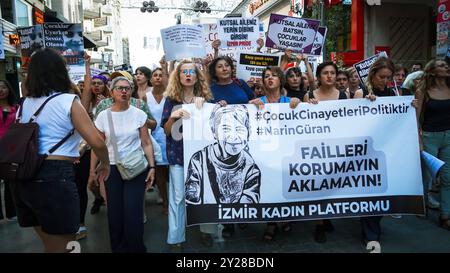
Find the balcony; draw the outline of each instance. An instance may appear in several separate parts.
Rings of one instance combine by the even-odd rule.
[[[106,34],[112,34],[113,32],[113,30],[111,26],[106,26],[108,27],[103,28],[103,32]]]
[[[95,42],[100,41],[103,39],[102,30],[97,30],[95,31],[89,32],[87,33]]]
[[[94,19],[94,26],[95,28],[100,27],[107,26],[108,24],[108,17],[104,16],[104,17]]]
[[[91,20],[101,17],[100,8],[96,9],[84,9],[83,11],[84,15],[84,19]]]
[[[111,16],[113,15],[113,11],[111,7],[107,6],[102,6],[101,10],[102,14],[102,16]]]

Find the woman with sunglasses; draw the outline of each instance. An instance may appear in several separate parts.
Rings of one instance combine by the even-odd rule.
[[[147,130],[147,115],[140,109],[130,106],[130,101],[132,90],[132,83],[124,77],[116,77],[111,84],[111,94],[114,102],[110,108],[100,113],[95,121],[95,125],[107,144],[111,165],[111,174],[105,184],[107,202],[110,239],[112,252],[116,253],[133,252],[146,252],[143,237],[144,231],[143,212],[143,206],[145,190],[153,184],[155,172],[155,163],[153,155],[153,147]],[[123,180],[116,166],[117,162],[136,150],[143,150],[149,165],[149,171],[145,171],[130,180]],[[91,175],[97,163],[97,157],[92,152]],[[117,155],[114,149],[113,144],[117,146]],[[113,126],[114,132],[112,132],[111,126]]]
[[[166,135],[166,146],[169,165],[169,226],[167,242],[170,245],[173,252],[180,252],[182,249],[182,244],[185,240],[185,227],[186,223],[185,206],[185,195],[183,151],[182,126],[182,119],[187,119],[191,115],[187,111],[182,109],[182,104],[189,104],[194,103],[200,109],[204,102],[212,99],[212,95],[210,91],[204,76],[194,63],[190,61],[182,61],[172,73],[169,79],[169,83],[165,93],[166,99],[164,106],[161,123]],[[199,226],[202,233],[202,242],[208,241],[212,245],[212,238],[208,230],[204,230],[203,226]]]

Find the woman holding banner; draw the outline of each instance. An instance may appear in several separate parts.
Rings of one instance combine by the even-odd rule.
[[[335,100],[348,99],[347,95],[345,91],[341,91],[336,88],[336,80],[338,69],[336,65],[332,62],[324,62],[317,67],[316,76],[318,80],[318,89],[309,91],[304,97],[304,102],[316,104],[322,101]],[[326,219],[324,220],[319,220],[315,228],[314,237],[315,241],[321,243],[325,243],[327,239],[326,236],[326,232],[331,232],[335,230],[330,220]]]
[[[377,97],[394,96],[397,94],[390,88],[388,88],[388,84],[391,80],[395,70],[393,62],[389,59],[385,57],[381,57],[375,61],[370,68],[366,84],[366,88],[369,94],[365,97],[373,101]],[[383,216],[373,216],[369,217],[364,217],[360,218],[363,239],[367,246],[366,249],[370,250],[374,243],[379,246],[380,237],[381,235],[381,227],[380,223]],[[362,95],[362,90],[358,90],[354,97],[359,99]]]
[[[282,71],[279,67],[268,67],[263,70],[262,74],[263,80],[263,87],[266,95],[259,98],[253,100],[249,102],[258,106],[262,106],[266,103],[289,103],[291,108],[295,109],[298,105],[301,102],[299,98],[293,97],[292,98],[284,95],[286,92],[283,87],[285,84],[285,80],[284,75]],[[278,229],[277,223],[273,222],[268,222],[263,237],[265,240],[272,241]],[[288,232],[292,230],[290,222],[284,222],[281,226],[282,232]]]
[[[183,157],[182,119],[187,119],[191,116],[186,110],[182,109],[182,104],[188,104],[195,103],[197,108],[201,108],[204,102],[212,99],[212,95],[203,74],[193,62],[187,61],[182,61],[173,72],[170,77],[168,86],[165,93],[166,99],[161,120],[161,127],[163,127],[166,135],[166,142],[167,156],[169,164],[169,226],[167,243],[170,244],[173,252],[179,252],[183,249],[181,244],[185,241],[185,227],[186,223],[185,204],[184,166]],[[201,225],[200,229],[202,232],[202,242],[208,245],[212,245],[212,238],[209,231],[204,229],[205,225]]]
[[[419,122],[419,130],[422,131],[420,140],[421,149],[427,152],[445,162],[439,173],[441,186],[440,198],[441,196],[439,226],[450,231],[450,128],[450,69],[447,63],[443,60],[436,59],[431,61],[425,66],[423,78],[415,94],[418,101],[417,117]],[[432,178],[428,170],[423,167],[423,180],[425,184],[429,182]],[[425,192],[429,188],[425,186]]]

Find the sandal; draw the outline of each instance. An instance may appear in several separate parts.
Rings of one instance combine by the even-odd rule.
[[[275,224],[267,224],[267,226],[266,228],[263,236],[265,240],[270,241],[272,241],[273,240],[278,229],[278,226]]]
[[[281,226],[281,230],[286,233],[286,232],[290,232],[292,230],[291,223],[289,222],[285,222],[287,223],[283,223]]]
[[[448,218],[441,218],[440,216],[439,221],[440,223],[440,227],[446,229],[446,230],[450,230],[450,219]]]

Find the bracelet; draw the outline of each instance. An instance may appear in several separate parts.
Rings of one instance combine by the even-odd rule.
[[[155,166],[149,166],[149,169],[155,169],[157,167]]]

